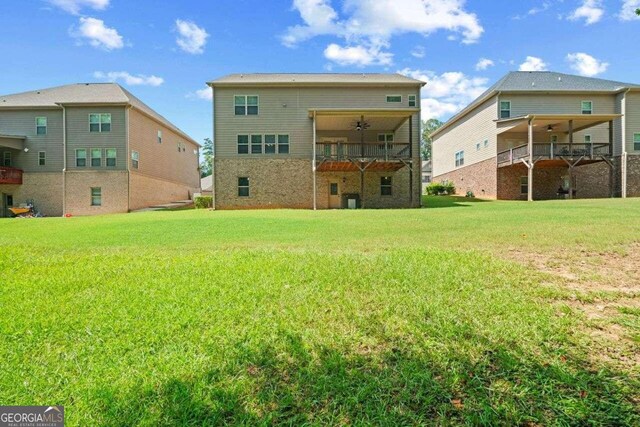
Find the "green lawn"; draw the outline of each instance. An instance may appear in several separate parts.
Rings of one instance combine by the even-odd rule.
[[[218,424],[357,425],[479,424],[532,425],[631,425],[640,423],[640,371],[636,362],[640,349],[640,289],[620,291],[592,286],[607,280],[606,259],[635,262],[634,253],[640,249],[640,199],[627,200],[524,202],[486,202],[461,198],[427,198],[428,209],[343,211],[167,211],[93,217],[1,220],[0,229],[0,405],[64,404],[69,425],[214,425]],[[569,287],[566,278],[534,267],[540,257],[586,266]],[[579,304],[617,303],[616,313],[604,319],[590,319]],[[590,278],[591,267],[604,269]]]

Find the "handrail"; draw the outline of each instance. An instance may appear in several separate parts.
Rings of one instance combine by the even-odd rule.
[[[613,151],[610,143],[598,143],[594,142],[588,143],[569,143],[547,142],[533,142],[533,156],[537,158],[544,158],[551,159],[563,157],[584,157],[591,158],[603,156],[611,156]],[[497,164],[503,164],[507,163],[512,164],[518,160],[529,156],[528,144],[524,144],[497,153]]]
[[[381,142],[365,142],[361,143],[351,142],[317,142],[316,158],[323,160],[337,160],[335,161],[348,160],[354,158],[364,158],[382,160],[410,159],[410,143]]]
[[[23,170],[22,169],[5,166],[0,166],[0,184],[13,184],[22,185]]]

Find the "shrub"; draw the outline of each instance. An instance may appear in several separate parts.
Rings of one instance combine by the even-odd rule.
[[[213,204],[213,197],[211,196],[199,196],[194,199],[195,208],[198,209],[203,209],[212,208]]]
[[[475,198],[475,196],[473,192],[471,191],[467,191],[465,197],[470,198]]]
[[[455,194],[455,186],[453,182],[449,181],[444,181],[440,183],[436,182],[433,182],[427,186],[426,191],[427,195],[450,195]]]

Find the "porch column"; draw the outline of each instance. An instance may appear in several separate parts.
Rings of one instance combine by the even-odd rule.
[[[409,118],[409,151],[410,161],[411,166],[413,166],[413,150],[412,152],[413,144],[413,114]],[[409,167],[409,195],[410,207],[412,207],[413,201],[413,167]]]
[[[568,126],[569,140],[569,151],[571,156],[573,156],[573,145],[574,139],[573,124],[573,120],[569,120]]]
[[[574,124],[573,120],[569,120],[568,128],[569,130],[569,151],[573,163],[573,147],[574,137],[573,124]],[[569,199],[573,199],[573,167],[571,164],[569,167],[569,189],[568,187],[569,195]]]
[[[533,155],[533,119],[530,119],[528,123],[528,142],[529,160],[527,165],[528,169],[528,201],[533,201],[533,170],[534,166]]]
[[[615,167],[613,161],[612,162],[613,156],[613,152],[614,130],[614,122],[612,119],[609,123],[609,151],[608,155],[612,163],[606,162],[609,163],[610,197],[613,198],[615,197]]]
[[[313,141],[312,156],[313,156],[312,161],[312,171],[313,193],[313,210],[317,210],[317,196],[316,173],[316,139],[317,141],[316,132],[316,113],[314,110],[313,115],[313,123],[312,128],[313,136],[312,143]]]
[[[365,180],[365,170],[362,163],[360,165],[360,191],[361,205],[361,209],[365,209],[365,199],[364,195],[365,185],[364,178]]]

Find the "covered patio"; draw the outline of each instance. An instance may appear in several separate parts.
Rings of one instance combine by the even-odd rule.
[[[5,153],[11,153],[14,151],[20,151],[24,149],[26,138],[26,136],[0,134],[0,151],[2,151],[2,157],[0,157],[0,184],[22,185],[23,170],[11,166],[11,157],[5,157]]]

